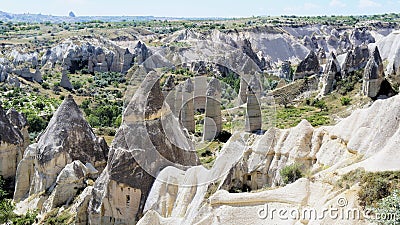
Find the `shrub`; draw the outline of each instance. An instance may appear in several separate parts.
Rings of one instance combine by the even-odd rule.
[[[395,190],[392,194],[382,199],[377,203],[377,207],[375,208],[370,208],[370,211],[375,215],[382,215],[379,217],[372,217],[376,219],[371,219],[371,221],[376,223],[385,225],[400,224],[400,190]],[[387,217],[383,217],[384,214]]]
[[[313,105],[314,106],[318,108],[322,111],[327,109],[327,106],[325,101],[317,99],[315,99]]]
[[[350,105],[352,99],[348,97],[341,97],[340,99],[342,106],[345,106]]]
[[[41,117],[35,114],[28,114],[27,117],[27,121],[29,126],[28,131],[31,132],[40,132],[45,129],[47,125],[47,121]]]
[[[46,89],[50,89],[50,85],[46,82],[44,82],[41,84],[42,88]]]
[[[338,182],[339,187],[349,186],[349,187],[359,182],[360,188],[358,192],[358,199],[360,206],[364,207],[376,207],[381,200],[387,197],[400,188],[400,171],[369,172],[365,172],[364,170],[358,169],[345,174]]]
[[[375,206],[378,202],[380,200],[388,196],[392,193],[394,189],[398,189],[400,186],[400,172],[398,171],[395,172],[391,171],[384,171],[386,172],[366,173],[361,179],[361,188],[358,193],[360,205],[364,207],[367,206]]]
[[[283,183],[286,184],[292,183],[304,176],[304,175],[301,170],[301,165],[296,163],[288,166],[286,166],[280,170],[280,174],[282,178]]]

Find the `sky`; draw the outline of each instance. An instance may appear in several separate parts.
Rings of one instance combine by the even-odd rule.
[[[74,12],[76,16],[123,16],[146,16],[169,17],[226,17],[230,18],[237,17],[265,16],[294,15],[304,16],[327,15],[360,15],[390,13],[400,13],[400,0],[311,0],[280,0],[276,1],[268,0],[183,0],[41,0],[37,1],[29,0],[0,0],[0,11],[12,13],[27,13],[66,16],[70,11]]]

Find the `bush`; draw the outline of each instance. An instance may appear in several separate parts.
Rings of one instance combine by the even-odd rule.
[[[45,129],[47,125],[47,121],[41,117],[35,114],[28,114],[27,117],[27,121],[29,126],[28,131],[31,132],[40,132]]]
[[[11,199],[7,199],[6,197],[8,196],[7,192],[3,190],[4,181],[0,176],[0,223],[3,224],[25,225],[27,225],[34,224],[37,213],[28,211],[29,212],[25,215],[17,215],[12,211],[15,209],[15,205],[13,203]]]
[[[50,85],[48,83],[44,82],[41,84],[42,88],[46,89],[50,89]]]
[[[317,99],[315,99],[313,105],[314,106],[318,108],[322,111],[328,108],[327,107],[327,106],[325,101]]]
[[[296,163],[288,166],[286,166],[280,170],[280,174],[282,178],[283,183],[286,184],[292,183],[299,179],[300,177],[301,179],[304,175],[301,170],[301,165]]]
[[[75,90],[77,90],[83,87],[83,86],[82,82],[78,81],[72,81],[72,85]]]
[[[350,103],[352,99],[348,97],[341,97],[340,99],[342,106],[346,106],[351,104]]]
[[[375,222],[376,223],[385,225],[400,224],[400,190],[396,190],[390,195],[382,199],[377,203],[377,207],[375,208],[370,208],[370,211],[375,215],[380,215],[380,217],[373,217],[376,219],[371,219],[371,222]],[[387,215],[384,218],[383,215]]]
[[[375,206],[382,199],[388,196],[396,189],[400,188],[400,171],[393,172],[391,171],[384,171],[386,172],[366,173],[361,179],[361,188],[358,193],[360,205],[364,207],[367,206]]]
[[[358,169],[345,174],[338,182],[340,187],[348,186],[349,187],[357,183],[360,185],[360,189],[358,192],[358,199],[359,203],[363,208],[368,207],[376,207],[381,200],[389,196],[396,190],[400,189],[400,171],[369,172],[365,172],[364,170]]]

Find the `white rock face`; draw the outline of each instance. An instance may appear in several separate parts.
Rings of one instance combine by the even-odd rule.
[[[145,214],[138,224],[264,224],[302,224],[306,221],[310,224],[370,224],[364,218],[349,219],[333,219],[329,217],[305,219],[298,218],[283,220],[277,215],[273,218],[267,216],[263,218],[258,215],[265,207],[266,203],[269,209],[312,208],[320,211],[326,208],[334,207],[363,212],[357,201],[358,185],[353,186],[349,189],[339,190],[332,185],[337,179],[337,174],[343,174],[360,167],[368,171],[400,170],[398,145],[400,138],[400,95],[384,100],[377,100],[370,108],[357,110],[349,117],[343,120],[334,126],[322,127],[315,129],[306,121],[302,121],[297,127],[286,130],[270,129],[263,136],[234,134],[221,151],[212,168],[208,171],[201,166],[191,168],[185,172],[173,167],[169,167],[161,171],[156,182],[153,186],[146,203]],[[245,184],[253,190],[259,190],[264,187],[269,187],[280,182],[280,169],[295,162],[300,163],[308,170],[317,172],[310,180],[304,178],[284,187],[250,193],[227,193],[231,186],[238,187]],[[338,205],[345,197],[346,205]]]
[[[39,137],[38,143],[29,146],[26,151],[24,157],[18,165],[14,200],[19,201],[33,195],[33,199],[45,191],[51,195],[44,205],[45,207],[44,212],[68,202],[75,196],[77,189],[86,187],[81,181],[97,173],[96,169],[101,171],[105,166],[108,152],[108,148],[104,140],[96,137],[90,126],[85,120],[79,108],[71,96],[68,96],[60,106],[51,119],[47,128]],[[49,196],[46,195],[41,197],[41,202]]]
[[[369,60],[365,68],[364,73],[362,90],[363,94],[369,97],[373,98],[377,97],[381,87],[381,84],[384,78],[384,71],[382,59],[379,52],[378,48],[376,47]]]
[[[204,119],[203,140],[209,141],[212,140],[219,135],[222,130],[221,104],[221,86],[219,80],[215,78],[213,78],[208,85],[206,96],[205,118]]]
[[[26,120],[22,115],[15,111],[16,110],[11,109],[6,113],[0,105],[0,174],[3,178],[10,179],[14,182],[15,174],[17,169],[17,165],[22,158],[25,148],[29,142],[29,135],[27,135],[27,131]],[[12,187],[13,185],[9,186]]]
[[[167,103],[165,104],[159,81],[159,76],[154,72],[150,72],[130,101],[123,115],[123,122],[114,139],[106,167],[95,183],[92,198],[89,205],[89,220],[91,224],[134,224],[141,217],[148,194],[155,180],[155,175],[164,168],[172,164],[185,168],[191,166],[198,165],[198,159],[193,149],[193,145],[189,140],[178,120],[172,113]]]
[[[91,178],[94,179],[98,176],[98,172],[92,165],[88,164],[88,167],[78,160],[71,163],[67,164],[59,174],[56,181],[50,189],[51,193],[48,199],[44,202],[42,212],[43,213],[51,211],[54,208],[59,207],[63,205],[69,205],[77,194],[79,190],[85,189],[87,179]]]
[[[89,73],[100,72],[119,72],[126,73],[133,64],[135,58],[138,63],[142,62],[151,55],[151,51],[147,49],[146,45],[140,42],[139,41],[131,53],[128,49],[123,49],[112,42],[108,40],[104,39],[89,38],[89,39],[74,38],[65,40],[64,42],[47,50],[41,59],[42,66],[51,68],[57,63],[63,63],[70,72],[74,74],[76,70],[87,69]]]

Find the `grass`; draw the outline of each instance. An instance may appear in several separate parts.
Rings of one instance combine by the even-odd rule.
[[[213,142],[209,142],[205,143],[205,146],[200,146],[196,151],[202,165],[207,168],[210,169],[213,165],[216,158],[216,153],[220,151],[222,148],[223,143],[216,141],[211,141]]]

